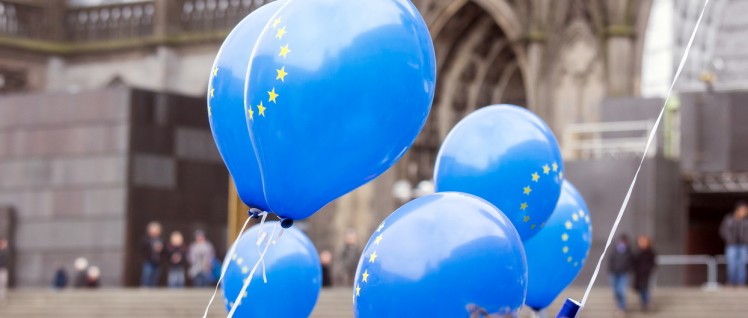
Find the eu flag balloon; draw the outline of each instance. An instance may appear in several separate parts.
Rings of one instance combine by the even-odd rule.
[[[512,105],[496,105],[482,108],[472,113],[459,122],[447,136],[437,156],[434,177],[437,191],[459,191],[476,195],[492,203],[508,216],[516,228],[523,240],[527,240],[541,229],[552,212],[558,199],[563,178],[563,168],[561,155],[557,141],[550,129],[541,119],[526,109]]]
[[[296,228],[290,228],[279,238],[275,244],[269,247],[264,258],[267,278],[267,283],[263,283],[262,266],[255,274],[246,293],[239,297],[239,302],[234,317],[273,317],[284,318],[309,317],[316,303],[321,287],[321,267],[317,252],[309,238]],[[234,253],[225,255],[224,264],[226,270],[222,286],[225,308],[229,311],[240,292],[254,265],[259,260],[260,252],[256,244],[259,238],[261,225],[255,225],[242,235],[235,243]],[[273,222],[267,222],[264,226],[268,229],[277,225]]]
[[[377,228],[365,248],[358,265],[353,293],[355,316],[360,318],[403,317],[516,317],[524,301],[526,291],[527,271],[523,247],[519,235],[506,217],[494,206],[484,200],[468,194],[452,192],[427,195],[407,203],[392,214]]]
[[[538,311],[550,305],[554,300],[576,277],[584,265],[590,249],[592,230],[589,211],[581,195],[570,182],[566,181],[563,184],[562,192],[555,210],[539,233],[525,242],[525,248],[528,265],[528,289],[526,305]]]
[[[244,108],[244,86],[247,69],[247,63],[251,54],[251,48],[255,43],[267,21],[281,5],[281,1],[268,4],[254,11],[239,23],[230,33],[219,50],[210,74],[208,94],[208,107],[209,119],[215,143],[228,169],[234,180],[239,196],[247,205],[265,210],[269,209],[265,200],[259,166],[251,142],[246,123]]]
[[[269,19],[252,50],[247,76],[245,112],[250,133],[260,166],[266,201],[271,211],[284,218],[301,219],[308,217],[329,202],[378,176],[400,159],[416,138],[425,123],[433,99],[436,77],[434,50],[427,26],[412,3],[407,0],[287,0]]]

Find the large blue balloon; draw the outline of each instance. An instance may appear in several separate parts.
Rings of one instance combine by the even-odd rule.
[[[235,313],[235,317],[308,317],[314,308],[321,288],[321,267],[317,252],[309,238],[296,228],[290,228],[278,239],[276,244],[269,247],[264,259],[266,267],[267,283],[263,282],[261,266],[256,272],[245,295]],[[226,270],[222,286],[225,304],[228,312],[239,294],[250,271],[259,258],[260,253],[256,244],[260,234],[260,225],[255,225],[242,235],[235,243],[234,253],[226,256],[224,263]],[[275,222],[268,222],[265,226],[267,231],[276,226]]]
[[[428,28],[412,3],[407,0],[289,0],[284,3],[273,16],[254,47],[247,76],[246,111],[250,133],[261,169],[265,198],[272,212],[286,218],[297,219],[306,218],[334,199],[377,177],[400,159],[416,138],[425,123],[434,95],[436,76],[434,50]]]
[[[238,194],[244,203],[265,210],[269,209],[265,201],[259,165],[256,158],[247,129],[244,104],[244,97],[245,79],[248,61],[251,54],[251,49],[268,20],[281,5],[281,1],[268,4],[254,11],[239,23],[226,38],[218,53],[211,71],[208,93],[208,103],[209,119],[215,143],[228,169],[234,180]]]
[[[359,262],[353,293],[356,317],[474,317],[470,314],[495,314],[516,316],[524,301],[526,291],[527,271],[523,247],[519,235],[506,217],[493,205],[477,197],[465,193],[447,192],[424,196],[408,203],[397,210],[384,221],[370,239]]]
[[[576,277],[584,265],[590,249],[592,230],[589,211],[581,195],[570,182],[565,181],[556,209],[546,223],[545,227],[536,235],[525,242],[525,249],[527,256],[529,281],[526,304],[537,311],[543,309],[551,304],[554,300]]]
[[[559,196],[563,175],[562,159],[557,141],[550,129],[540,118],[523,108],[511,105],[497,105],[482,108],[467,116],[449,133],[438,154],[434,175],[437,191],[458,191],[473,194],[485,199],[495,205],[508,216],[524,241],[540,230],[552,212]]]

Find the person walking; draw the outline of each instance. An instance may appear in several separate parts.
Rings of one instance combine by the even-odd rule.
[[[741,201],[736,204],[734,212],[727,215],[723,220],[719,229],[720,235],[725,243],[725,254],[727,265],[727,284],[733,286],[743,286],[746,282],[746,262],[748,262],[748,203]]]
[[[336,261],[336,277],[335,284],[348,287],[352,287],[355,280],[355,275],[357,268],[359,259],[362,253],[362,249],[358,241],[357,232],[353,229],[348,229],[345,234],[343,245],[337,252]]]
[[[10,251],[8,240],[4,238],[0,238],[0,302],[5,302],[7,298],[7,294],[9,278],[9,269],[11,260]]]
[[[141,287],[155,287],[158,283],[161,272],[162,257],[164,253],[164,244],[161,238],[162,229],[160,223],[154,221],[149,223],[147,226],[145,237],[141,240],[141,248],[143,260],[143,263],[141,275]]]
[[[184,242],[184,238],[180,231],[171,232],[169,245],[167,247],[167,256],[169,264],[169,268],[167,280],[167,286],[171,288],[181,288],[185,286],[185,277],[187,262],[187,248]]]
[[[610,280],[617,306],[620,314],[625,314],[626,310],[626,294],[628,283],[628,273],[632,270],[633,258],[629,243],[628,235],[622,234],[615,244],[613,252],[610,256],[609,265]]]
[[[633,266],[634,270],[634,288],[640,296],[640,302],[642,311],[648,311],[651,297],[650,291],[652,274],[653,274],[656,267],[656,254],[652,246],[650,238],[646,236],[639,236],[637,240],[637,245],[638,251],[634,258]]]
[[[88,260],[82,257],[78,257],[74,262],[74,268],[75,274],[74,276],[73,287],[78,288],[82,288],[86,286],[87,282],[87,273],[89,266]]]
[[[197,230],[194,234],[195,240],[190,246],[188,252],[188,260],[190,264],[189,274],[193,281],[195,287],[208,287],[212,281],[212,262],[215,255],[214,249],[211,243],[207,240],[203,231]]]

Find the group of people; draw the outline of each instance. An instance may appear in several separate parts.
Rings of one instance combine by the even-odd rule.
[[[148,224],[145,237],[141,240],[141,247],[143,258],[143,263],[141,275],[141,287],[158,287],[163,268],[167,266],[167,286],[173,288],[181,288],[186,286],[188,276],[191,280],[193,286],[198,287],[212,286],[217,280],[217,271],[221,270],[220,262],[216,257],[213,245],[207,240],[204,232],[200,230],[194,231],[194,241],[188,247],[181,232],[175,231],[170,234],[168,242],[164,242],[162,238],[162,228],[160,223],[154,221]]]
[[[75,274],[72,284],[74,288],[96,288],[100,287],[100,283],[101,271],[99,267],[89,265],[89,262],[86,258],[80,257],[74,261],[73,265]],[[62,289],[67,287],[69,282],[68,274],[64,267],[60,266],[56,271],[53,279],[52,286],[56,289]]]
[[[746,285],[746,263],[748,263],[748,203],[741,201],[736,204],[733,213],[727,215],[722,221],[719,232],[725,243],[725,257],[727,265],[727,285],[735,287]]]
[[[625,313],[627,309],[626,302],[626,293],[629,285],[628,280],[630,273],[633,273],[633,287],[640,297],[640,302],[642,311],[648,311],[650,302],[650,288],[652,275],[656,267],[656,254],[652,247],[652,243],[650,238],[646,236],[639,236],[637,239],[637,247],[636,251],[631,247],[628,236],[624,234],[620,236],[615,244],[614,249],[609,259],[609,267],[611,286],[613,287],[616,303],[620,314]]]
[[[360,256],[363,251],[359,241],[357,232],[353,229],[348,229],[345,234],[343,244],[336,251],[335,256],[330,250],[322,250],[319,255],[322,268],[322,287],[341,286],[353,286],[355,279],[355,274]]]

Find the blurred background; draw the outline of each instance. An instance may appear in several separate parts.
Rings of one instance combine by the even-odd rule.
[[[236,23],[268,0],[0,0],[0,236],[8,239],[10,254],[9,276],[11,287],[50,287],[58,269],[73,273],[73,261],[82,256],[100,269],[100,284],[106,287],[139,286],[141,281],[141,240],[150,221],[161,222],[164,235],[179,230],[189,243],[195,230],[203,230],[221,258],[246,217],[246,209],[237,198],[215,147],[208,124],[205,98],[211,66],[221,42]],[[527,107],[548,122],[558,138],[566,158],[566,175],[586,197],[595,227],[591,260],[597,259],[636,168],[704,2],[695,0],[414,0],[431,31],[436,49],[439,77],[436,97],[427,125],[406,157],[383,176],[334,202],[309,219],[296,224],[310,236],[319,250],[338,256],[348,240],[362,245],[380,222],[397,207],[416,197],[433,192],[432,174],[436,152],[453,125],[476,108],[505,102]],[[748,0],[713,0],[704,18],[649,155],[619,232],[652,237],[659,254],[678,256],[664,261],[658,276],[659,285],[694,286],[722,281],[722,266],[718,276],[708,277],[707,265],[724,262],[720,257],[691,262],[686,255],[721,255],[725,249],[717,228],[739,199],[748,199],[748,109],[743,105],[748,99]],[[595,264],[588,262],[577,283],[586,284]]]

